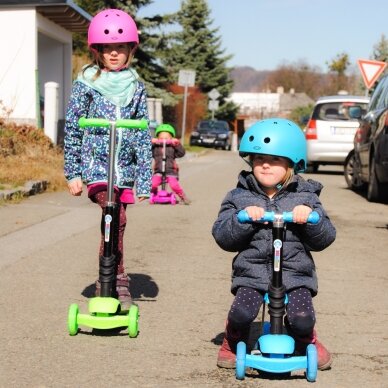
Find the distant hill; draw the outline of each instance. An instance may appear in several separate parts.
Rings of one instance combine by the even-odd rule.
[[[271,71],[258,71],[251,67],[245,66],[240,67],[236,67],[231,70],[230,75],[234,82],[233,92],[261,92],[265,87],[265,80],[270,73],[271,75]]]

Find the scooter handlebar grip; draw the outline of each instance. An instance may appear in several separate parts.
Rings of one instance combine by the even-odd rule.
[[[240,223],[246,223],[253,222],[251,218],[249,216],[246,210],[242,210],[237,213],[237,218]],[[263,217],[259,220],[255,222],[273,222],[275,218],[275,213],[273,212],[265,212]],[[315,211],[311,212],[308,218],[307,222],[312,224],[316,224],[318,223],[320,218],[319,214]],[[283,212],[282,215],[284,222],[288,223],[292,223],[293,221],[293,213],[291,212]]]
[[[91,118],[81,117],[78,122],[79,126],[82,128],[89,126],[92,127],[108,127],[111,125],[110,124],[109,120],[105,119]]]
[[[137,120],[125,119],[120,119],[115,122],[117,128],[129,128],[148,129],[148,123],[146,119]],[[81,128],[88,127],[86,126],[93,127],[109,127],[113,122],[106,119],[96,118],[89,118],[81,117],[78,123]]]
[[[121,119],[116,121],[116,127],[123,128],[147,129],[148,127],[148,123],[146,119],[137,120],[127,119]]]

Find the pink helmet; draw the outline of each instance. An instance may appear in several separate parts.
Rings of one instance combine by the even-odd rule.
[[[95,44],[127,43],[132,42],[137,45],[139,42],[137,27],[131,16],[121,10],[115,9],[107,9],[98,13],[91,21],[88,31],[88,46]]]

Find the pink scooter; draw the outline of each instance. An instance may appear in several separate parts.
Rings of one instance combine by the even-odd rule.
[[[167,204],[176,205],[177,201],[174,193],[166,190],[166,183],[167,185],[166,176],[166,148],[167,144],[171,144],[171,141],[167,140],[162,140],[163,144],[163,148],[162,171],[162,177],[161,190],[158,190],[156,194],[152,193],[149,200],[150,204]]]

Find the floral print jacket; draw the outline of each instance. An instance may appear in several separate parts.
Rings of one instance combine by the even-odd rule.
[[[109,156],[109,128],[100,127],[96,128],[89,127],[79,128],[78,119],[83,116],[89,118],[103,118],[114,121],[118,119],[148,119],[148,114],[145,88],[143,82],[138,82],[133,98],[127,106],[121,107],[114,104],[105,98],[102,94],[79,81],[75,81],[73,87],[66,114],[64,149],[64,156],[65,160],[64,169],[65,176],[68,181],[79,178],[86,184],[98,183],[107,181],[107,176]],[[119,188],[132,188],[136,186],[137,196],[148,196],[150,192],[152,173],[151,166],[152,158],[150,130],[117,128],[116,141],[115,175],[114,184]]]

